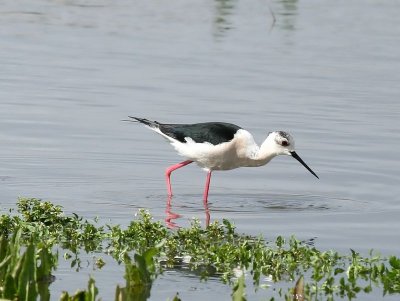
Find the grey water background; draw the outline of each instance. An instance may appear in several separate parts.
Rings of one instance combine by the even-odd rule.
[[[316,179],[296,161],[289,157],[278,157],[265,167],[213,173],[209,202],[211,221],[227,218],[235,223],[239,232],[263,236],[273,240],[279,235],[314,241],[317,248],[349,252],[350,248],[367,255],[372,248],[386,255],[400,255],[399,149],[400,43],[400,1],[274,1],[249,0],[189,1],[22,0],[0,2],[0,209],[14,208],[18,196],[42,198],[63,206],[66,212],[74,212],[88,218],[99,216],[101,221],[127,225],[140,208],[148,208],[156,220],[164,220],[166,205],[165,167],[182,160],[160,136],[139,125],[121,121],[130,115],[173,123],[189,123],[207,121],[223,121],[235,123],[251,131],[260,144],[271,130],[287,130],[294,136],[298,153],[321,178]],[[172,179],[174,194],[171,210],[183,216],[173,221],[179,226],[187,226],[194,217],[205,223],[202,195],[205,173],[192,164],[174,173]],[[203,300],[204,296],[230,301],[230,289],[215,279],[204,283],[186,271],[167,271],[156,281],[151,300],[167,300],[178,290],[183,300]],[[103,272],[90,270],[75,274],[60,258],[61,264],[52,287],[54,299],[63,290],[85,289],[89,273],[94,275],[104,300],[112,299],[116,283],[124,284],[121,267],[109,263]],[[363,301],[380,299],[379,293],[363,296]],[[255,298],[268,292],[255,293],[248,289],[249,296]],[[277,17],[274,25],[269,5]]]

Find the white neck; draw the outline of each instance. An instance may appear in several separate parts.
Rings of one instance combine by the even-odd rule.
[[[275,151],[275,150],[273,141],[267,138],[261,145],[253,154],[250,161],[251,161],[251,166],[261,166],[266,164],[273,158],[279,154]]]

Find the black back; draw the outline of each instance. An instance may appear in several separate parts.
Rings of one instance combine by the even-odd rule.
[[[208,123],[186,124],[157,124],[161,132],[179,141],[184,143],[186,142],[185,138],[188,137],[198,143],[208,142],[215,145],[232,140],[236,132],[241,128],[238,126],[233,124],[220,122],[206,122]]]

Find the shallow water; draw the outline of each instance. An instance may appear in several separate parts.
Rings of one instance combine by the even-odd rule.
[[[316,179],[296,161],[288,157],[278,157],[265,167],[213,173],[209,207],[211,221],[227,218],[234,221],[239,231],[271,238],[294,235],[300,239],[314,239],[316,247],[347,252],[351,248],[363,253],[373,248],[385,254],[400,255],[399,148],[400,49],[399,2],[354,1],[319,2],[273,1],[270,5],[276,16],[275,25],[265,1],[180,1],[168,2],[130,1],[38,0],[34,1],[6,1],[0,5],[0,142],[0,202],[2,208],[13,207],[18,196],[43,198],[64,206],[66,211],[127,225],[139,208],[148,208],[157,219],[165,220],[166,200],[164,168],[181,160],[164,140],[141,126],[121,121],[128,115],[141,116],[160,121],[185,123],[219,120],[238,124],[254,134],[256,141],[261,142],[270,130],[288,130],[295,137],[297,152],[321,178]],[[205,223],[206,218],[201,199],[206,174],[193,164],[172,174],[174,194],[171,210],[183,216],[172,221],[179,226],[187,226],[193,216]],[[157,280],[157,299],[173,298],[168,289],[173,282],[182,287],[183,300],[202,300],[204,295],[222,289],[216,280],[203,284],[183,273],[171,271]],[[60,267],[58,280],[52,286],[57,293],[63,289],[75,290],[88,277],[64,274]],[[118,281],[99,273],[104,300],[113,295],[106,284]],[[228,288],[223,298],[230,300]]]

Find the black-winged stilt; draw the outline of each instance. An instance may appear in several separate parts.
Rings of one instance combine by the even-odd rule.
[[[282,131],[270,132],[265,141],[259,147],[255,142],[253,137],[249,132],[234,124],[219,122],[211,122],[191,124],[165,124],[143,118],[129,116],[130,120],[141,123],[163,136],[167,139],[179,154],[187,158],[187,160],[171,166],[166,169],[166,178],[168,195],[172,197],[172,192],[170,176],[173,171],[194,162],[203,169],[207,171],[206,182],[203,195],[205,205],[207,202],[212,171],[217,170],[229,170],[241,167],[256,167],[265,165],[274,157],[280,155],[287,155],[291,156],[301,163],[305,168],[318,178],[316,174],[299,156],[294,149],[294,140],[289,133]]]

